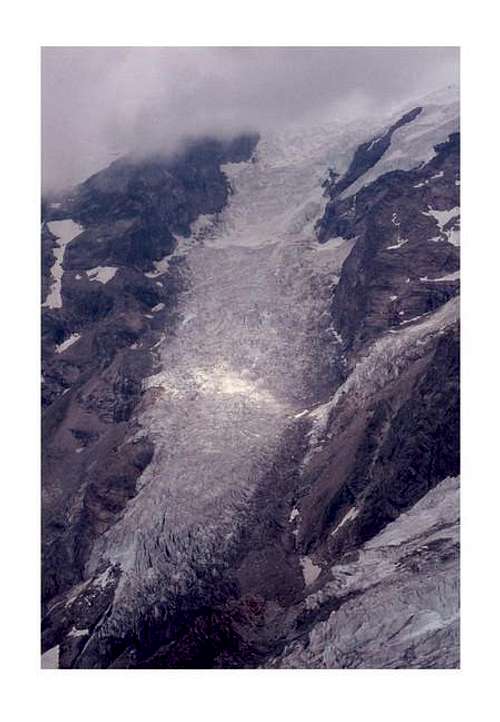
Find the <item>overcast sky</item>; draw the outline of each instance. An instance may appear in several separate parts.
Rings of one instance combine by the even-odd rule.
[[[119,152],[172,151],[187,136],[203,134],[232,134],[244,130],[266,130],[290,124],[315,123],[341,116],[359,115],[385,108],[449,84],[458,84],[458,50],[454,48],[101,48],[96,47],[62,48],[43,48],[42,55],[42,173],[45,188],[61,188],[82,180]]]

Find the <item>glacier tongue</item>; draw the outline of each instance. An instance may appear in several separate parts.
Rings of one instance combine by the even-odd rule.
[[[123,573],[114,606],[125,608],[182,592],[191,587],[199,569],[224,560],[237,537],[238,526],[260,479],[270,466],[286,428],[298,423],[301,410],[322,400],[318,383],[328,383],[340,343],[326,311],[343,263],[355,241],[337,238],[330,248],[318,245],[313,228],[324,207],[321,185],[334,154],[348,156],[367,128],[342,130],[335,125],[314,133],[292,137],[277,136],[260,142],[255,161],[225,167],[234,190],[229,205],[219,218],[204,217],[193,225],[193,237],[177,267],[183,278],[183,290],[178,301],[179,325],[158,347],[158,372],[147,380],[148,399],[139,420],[144,433],[155,442],[155,456],[139,482],[139,492],[128,506],[123,518],[98,541],[88,566],[91,573],[105,560],[119,564]]]
[[[333,123],[315,131],[276,134],[260,141],[253,161],[224,166],[234,192],[221,216],[199,218],[192,228],[192,236],[177,254],[175,266],[183,281],[178,303],[179,323],[157,347],[157,372],[147,380],[147,391],[139,419],[142,433],[155,443],[154,457],[139,481],[137,495],[130,501],[121,520],[100,537],[94,547],[87,571],[90,575],[107,563],[121,566],[122,575],[106,625],[122,627],[135,622],[143,607],[160,603],[171,612],[185,593],[196,598],[197,585],[229,561],[259,482],[270,467],[287,429],[311,421],[303,418],[304,409],[317,408],[311,419],[330,410],[322,407],[340,358],[341,340],[332,325],[329,306],[343,263],[356,240],[338,237],[320,247],[313,228],[326,206],[321,185],[332,165],[339,173],[346,169],[356,146],[382,124],[373,118],[372,129],[365,124],[343,126]],[[383,339],[380,354],[390,354],[407,336]],[[409,328],[404,333],[412,338],[420,332]],[[418,326],[425,331],[427,321]]]
[[[365,120],[347,125],[334,122],[315,128],[299,128],[269,135],[259,142],[254,161],[226,164],[223,168],[230,181],[235,193],[221,219],[217,219],[217,227],[211,231],[205,219],[203,233],[211,242],[220,246],[239,245],[254,247],[278,241],[289,242],[294,239],[310,239],[314,237],[314,224],[323,213],[327,200],[323,193],[322,184],[326,177],[328,169],[332,167],[340,174],[346,170],[356,147],[378,123],[373,120],[369,123]]]

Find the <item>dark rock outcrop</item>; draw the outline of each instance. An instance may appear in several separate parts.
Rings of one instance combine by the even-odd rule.
[[[436,148],[436,156],[424,166],[414,171],[395,171],[382,176],[350,198],[339,200],[334,193],[319,224],[319,237],[324,243],[333,236],[357,237],[357,242],[345,264],[332,304],[332,315],[336,327],[348,348],[355,350],[387,329],[400,327],[411,319],[431,312],[459,292],[459,281],[451,280],[437,283],[432,281],[454,273],[459,267],[459,249],[447,241],[446,226],[441,229],[429,210],[451,209],[459,204],[459,136],[455,134]]]

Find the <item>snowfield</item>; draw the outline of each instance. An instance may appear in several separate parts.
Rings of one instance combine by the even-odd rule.
[[[380,161],[343,192],[342,197],[347,197],[356,194],[362,187],[371,183],[383,174],[395,170],[409,170],[429,161],[435,155],[434,146],[446,139],[449,134],[459,130],[459,92],[457,87],[451,86],[445,89],[434,92],[407,105],[406,111],[417,106],[422,106],[423,110],[414,121],[399,128],[394,132],[390,146]],[[384,121],[387,128],[401,116],[401,109]]]
[[[51,269],[52,283],[51,287],[43,306],[49,308],[62,308],[61,287],[61,283],[63,272],[63,264],[65,249],[66,245],[84,230],[81,226],[70,219],[48,222],[47,226],[50,232],[57,237],[57,245],[53,252],[54,253],[55,261]]]

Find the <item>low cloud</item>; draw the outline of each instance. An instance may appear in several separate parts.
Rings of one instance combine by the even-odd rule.
[[[44,188],[56,190],[79,182],[121,152],[170,152],[176,149],[185,137],[211,134],[223,136],[243,131],[276,129],[292,124],[314,123],[337,117],[359,116],[378,107],[387,107],[451,83],[458,83],[458,50],[453,48],[140,48],[57,47],[42,49],[42,171]]]

